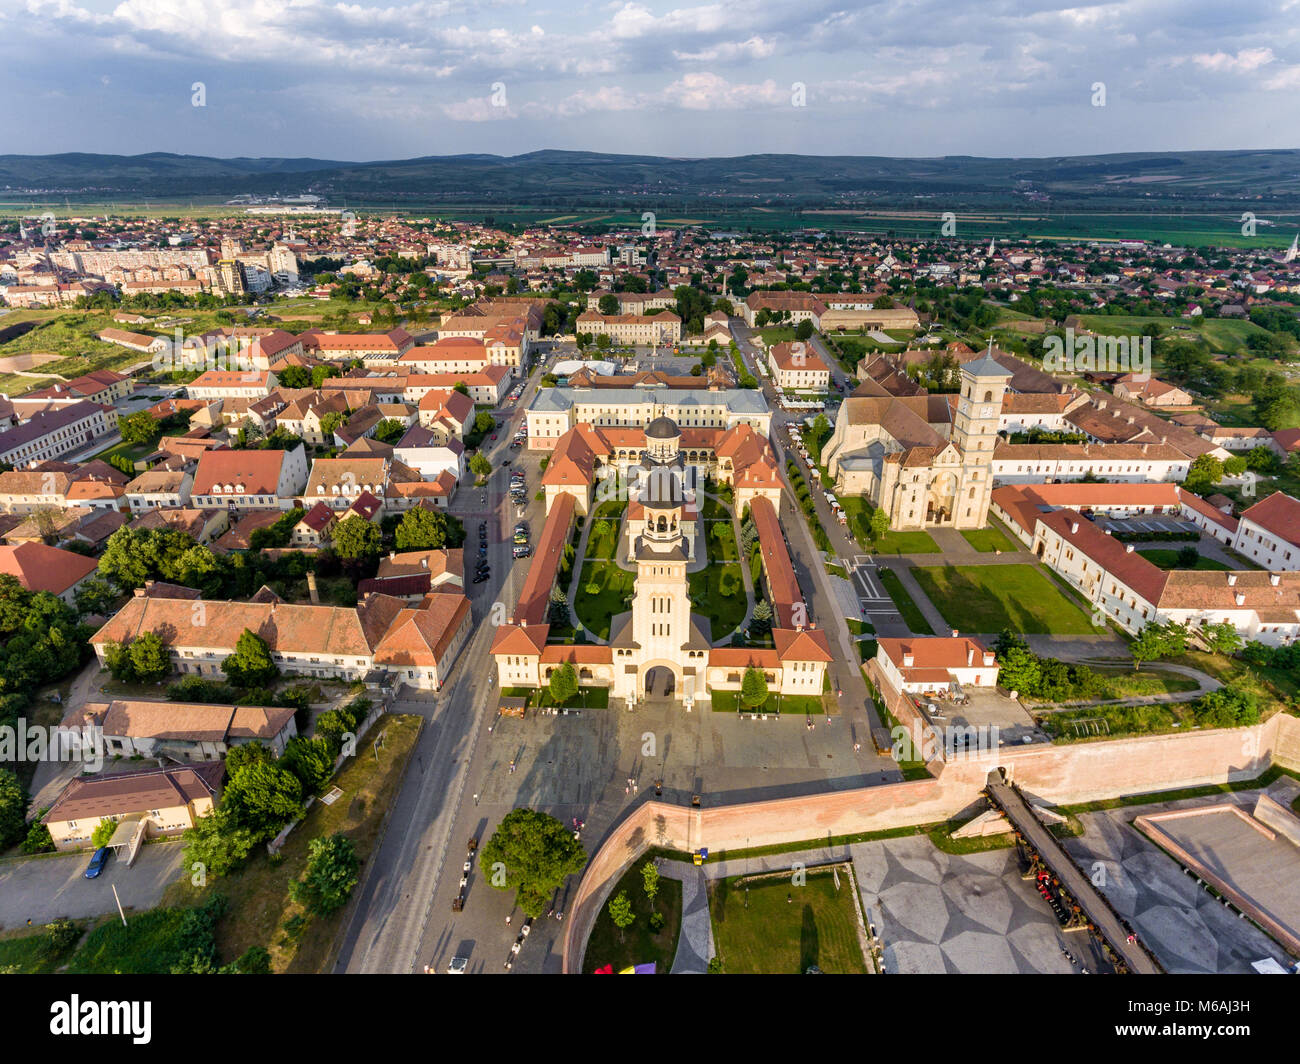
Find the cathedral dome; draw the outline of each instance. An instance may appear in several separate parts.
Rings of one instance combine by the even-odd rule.
[[[665,440],[680,438],[680,430],[676,422],[665,416],[661,416],[650,422],[645,431],[646,439],[656,439]]]

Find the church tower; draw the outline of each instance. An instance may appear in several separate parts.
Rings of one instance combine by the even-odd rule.
[[[997,441],[1003,398],[1012,374],[993,358],[991,338],[985,354],[961,367],[961,391],[958,401],[952,441],[962,455],[962,474],[953,514],[954,526],[958,528],[980,528],[986,523],[992,487],[992,460]]]

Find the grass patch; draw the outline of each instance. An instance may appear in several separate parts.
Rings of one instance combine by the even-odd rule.
[[[585,627],[600,639],[608,639],[613,616],[628,610],[634,589],[635,573],[621,568],[612,561],[588,561],[584,563],[579,586],[579,593],[573,606],[578,618]]]
[[[125,926],[116,918],[108,920],[92,930],[74,954],[67,969],[70,974],[167,974],[183,958],[178,934],[186,909],[182,907],[162,907],[131,915]]]
[[[842,579],[848,579],[848,574],[841,566],[827,563],[824,566],[825,571],[828,575],[838,577]]]
[[[924,554],[935,554],[940,553],[938,546],[926,531],[889,531],[874,541],[869,541],[869,548],[873,553],[895,555]]]
[[[710,909],[717,952],[728,974],[800,974],[815,966],[829,974],[866,974],[869,970],[863,956],[857,912],[853,896],[854,881],[846,868],[839,869],[837,889],[831,870],[808,871],[804,885],[795,887],[786,873],[771,877],[714,881],[709,887]]]
[[[886,590],[911,632],[918,635],[933,635],[933,630],[924,615],[903,586],[897,575],[892,570],[881,567],[877,572],[881,584]]]
[[[1240,791],[1265,788],[1283,776],[1300,780],[1300,773],[1293,772],[1274,765],[1257,778],[1195,787],[1144,793],[1056,807],[1056,811],[1073,817],[1082,814],[1144,805],[1234,793]]]
[[[711,625],[711,639],[716,640],[735,630],[744,619],[748,604],[744,589],[742,572],[738,563],[710,564],[706,569],[688,575],[689,594],[693,610],[709,618]]]
[[[681,923],[682,893],[680,881],[661,876],[657,894],[653,903],[645,896],[641,868],[651,857],[647,856],[633,863],[608,895],[612,900],[621,890],[626,892],[636,918],[632,926],[620,931],[610,919],[607,900],[596,920],[586,947],[582,971],[589,972],[611,963],[616,972],[633,964],[655,962],[658,974],[668,974],[675,956]],[[656,933],[650,926],[650,917],[656,911],[664,916],[664,927]]]
[[[1170,570],[1183,567],[1178,564],[1178,550],[1152,548],[1137,550],[1136,552],[1162,569]],[[1198,555],[1195,565],[1190,568],[1197,570],[1228,571],[1232,567],[1214,559]]]
[[[867,635],[875,635],[875,626],[868,622],[851,618],[846,620],[846,624],[850,633],[856,636]]]
[[[1055,585],[1035,566],[1026,563],[1001,566],[951,566],[914,568],[913,574],[931,602],[938,608],[951,628],[970,633],[995,633],[1007,628],[1026,634],[1091,634],[1095,632],[1090,616],[1058,591]]]
[[[1211,675],[1225,686],[1255,695],[1260,707],[1261,715],[1266,716],[1280,709],[1286,709],[1300,697],[1300,677],[1285,669],[1250,665],[1226,655],[1201,652],[1190,652],[1179,657],[1168,659],[1169,663],[1193,667]]]
[[[779,713],[804,716],[812,714],[820,714],[826,712],[824,700],[818,696],[796,695],[780,695],[772,693],[762,705],[755,707],[743,707],[743,712],[770,713]],[[712,691],[711,696],[711,707],[714,712],[735,712],[742,711],[739,691]]]
[[[202,903],[211,892],[225,894],[231,908],[216,927],[218,951],[222,964],[235,959],[254,945],[268,949],[274,972],[319,973],[325,969],[348,907],[327,918],[313,918],[295,943],[282,932],[284,922],[304,911],[288,898],[288,884],[302,875],[307,865],[309,841],[341,831],[352,839],[358,856],[365,863],[379,842],[379,828],[385,814],[392,807],[419,731],[420,718],[410,715],[381,717],[361,743],[359,755],[347,762],[331,782],[343,791],[343,796],[331,805],[315,802],[302,822],[291,832],[278,858],[272,859],[261,846],[242,870],[209,883],[208,887],[196,891],[185,877],[167,890],[166,902]],[[371,742],[381,734],[386,736],[377,761],[373,755]]]
[[[15,974],[48,974],[58,971],[75,948],[77,939],[67,948],[56,951],[51,948],[44,927],[33,933],[24,927],[21,932],[16,931],[0,938],[0,971]],[[77,924],[79,932],[82,925]]]
[[[1137,706],[1088,706],[1080,709],[1043,714],[1035,719],[1054,742],[1066,743],[1105,740],[1124,736],[1165,733],[1190,730],[1196,726],[1192,706],[1187,703],[1163,703]]]
[[[985,553],[990,553],[996,551],[1015,551],[1015,546],[1001,532],[993,528],[985,528],[976,530],[963,530],[960,534],[975,550]]]

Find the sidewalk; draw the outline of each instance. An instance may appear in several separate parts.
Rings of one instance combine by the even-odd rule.
[[[682,885],[682,921],[677,951],[670,970],[670,974],[707,974],[709,961],[715,953],[708,899],[706,875],[703,868],[682,862],[661,859],[656,863],[662,876],[680,881]]]

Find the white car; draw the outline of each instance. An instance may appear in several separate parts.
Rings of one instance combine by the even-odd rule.
[[[447,969],[447,974],[454,974],[458,975],[466,973],[468,961],[468,957],[454,956],[450,962]]]

